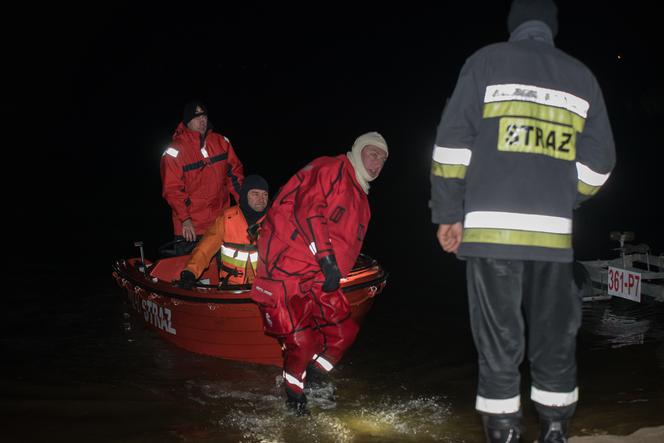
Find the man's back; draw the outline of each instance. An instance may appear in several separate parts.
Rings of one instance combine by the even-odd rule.
[[[572,261],[571,228],[572,212],[579,198],[579,168],[587,167],[596,171],[609,171],[613,163],[613,142],[601,91],[593,75],[583,64],[547,43],[529,39],[491,45],[481,49],[468,59],[462,71],[457,89],[450,102],[438,130],[437,146],[467,146],[472,154],[465,177],[465,221],[464,240],[459,249],[460,255],[567,262]]]

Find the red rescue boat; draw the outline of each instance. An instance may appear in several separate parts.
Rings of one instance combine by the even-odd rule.
[[[264,335],[261,317],[257,306],[249,297],[250,285],[223,285],[219,283],[217,266],[214,261],[192,290],[178,288],[174,283],[189,256],[163,258],[153,263],[142,258],[119,259],[113,266],[113,274],[119,286],[124,288],[131,306],[144,319],[147,324],[164,338],[177,346],[192,352],[228,359],[278,366],[282,365],[281,347],[275,339]],[[371,307],[375,296],[381,292],[386,284],[387,274],[381,266],[369,256],[361,254],[350,274],[341,281],[342,288],[350,303],[353,317],[359,325]]]

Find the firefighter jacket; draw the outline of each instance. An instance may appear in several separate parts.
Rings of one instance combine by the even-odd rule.
[[[346,276],[353,267],[361,249],[370,217],[370,210],[367,196],[357,181],[354,168],[345,154],[335,157],[321,157],[314,160],[303,168],[282,187],[267,214],[261,228],[259,246],[268,276],[277,267],[281,276],[301,276],[320,272],[318,260],[333,253],[342,276]]]
[[[239,203],[239,189],[244,178],[243,167],[228,139],[210,130],[202,138],[200,133],[188,129],[184,123],[180,123],[173,136],[171,145],[164,152],[161,159],[162,194],[172,209],[172,218],[175,235],[182,235],[182,223],[187,219],[191,219],[197,235],[202,234],[225,209],[230,206],[230,192]]]
[[[491,45],[479,50],[466,61],[438,127],[432,162],[430,207],[434,224],[450,224],[463,221],[464,233],[457,255],[493,258],[569,262],[573,260],[572,239],[572,210],[583,200],[595,194],[607,180],[615,162],[615,147],[602,93],[594,75],[580,62],[545,42],[532,39]]]
[[[194,250],[185,268],[190,271],[198,278],[208,266],[212,258],[218,253],[221,265],[220,270],[220,280],[228,284],[244,284],[251,283],[255,274],[258,257],[258,253],[254,242],[250,239],[247,231],[248,227],[247,222],[239,206],[235,205],[225,210],[222,216],[217,217],[214,222],[208,229]]]

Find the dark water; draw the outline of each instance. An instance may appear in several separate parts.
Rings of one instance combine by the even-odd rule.
[[[13,272],[16,281],[25,282],[16,290],[3,295],[5,311],[1,332],[2,363],[0,371],[0,428],[3,441],[256,442],[481,442],[480,420],[474,411],[476,357],[469,329],[461,274],[452,274],[447,289],[413,284],[394,274],[368,316],[358,339],[332,377],[308,390],[312,416],[301,418],[290,416],[283,405],[280,369],[194,355],[172,346],[144,327],[142,319],[135,317],[109,274],[93,274],[87,279],[61,266],[44,266],[30,272]],[[664,424],[664,306],[653,302],[640,305],[623,300],[585,304],[583,326],[579,339],[579,409],[571,428],[574,435],[630,433],[641,427]],[[534,408],[528,398],[529,380],[524,377],[522,394],[526,442],[536,437]]]

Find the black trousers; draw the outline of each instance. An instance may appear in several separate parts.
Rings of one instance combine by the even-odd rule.
[[[582,296],[574,281],[572,263],[561,263],[480,258],[468,258],[467,263],[467,279],[471,327],[479,358],[479,376],[476,409],[485,414],[507,415],[520,413],[520,379],[519,366],[523,360],[527,342],[532,382],[531,397],[541,415],[556,419],[566,419],[573,414],[578,396],[576,381],[576,338],[582,316]]]

